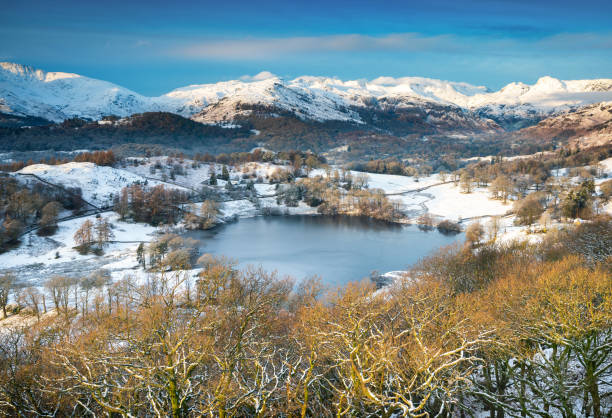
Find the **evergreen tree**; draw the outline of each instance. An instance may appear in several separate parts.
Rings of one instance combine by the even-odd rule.
[[[145,245],[141,242],[138,247],[136,252],[137,258],[138,263],[144,268],[142,269],[146,268],[145,250],[144,246]]]
[[[229,181],[230,177],[229,172],[227,168],[228,167],[224,165],[222,168],[222,173],[220,178],[223,180],[228,181]]]
[[[211,185],[217,185],[217,179],[215,171],[213,170],[211,173],[209,181],[210,186]]]

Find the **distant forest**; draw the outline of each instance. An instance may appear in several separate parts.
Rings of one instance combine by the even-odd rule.
[[[145,144],[155,144],[198,151],[214,150],[220,145],[226,145],[233,140],[252,136],[248,127],[234,128],[224,128],[213,125],[205,125],[171,113],[152,112],[134,115],[124,121],[116,117],[107,117],[101,121],[92,122],[76,118],[66,120],[62,123],[39,126],[20,127],[0,125],[0,150],[11,151],[59,150],[90,149],[107,149],[114,145],[138,143]],[[247,139],[244,148],[251,145]]]
[[[415,132],[401,136],[375,128],[336,121],[321,122],[305,121],[289,114],[281,114],[276,117],[265,117],[256,111],[232,128],[203,124],[174,114],[161,112],[149,112],[122,119],[115,116],[109,116],[100,121],[88,121],[76,118],[56,124],[37,118],[20,118],[0,113],[0,151],[24,152],[41,151],[101,150],[119,146],[156,146],[188,153],[207,152],[215,154],[227,152],[243,152],[261,146],[277,151],[299,150],[320,153],[329,152],[331,157],[340,161],[364,161],[385,157],[434,159],[444,155],[452,155],[457,158],[502,154],[507,155],[526,154],[553,149],[557,145],[552,142],[527,138],[518,139],[512,135],[494,134],[453,135],[439,132],[417,123],[411,125],[404,121],[403,132]],[[341,154],[334,151],[337,147],[347,147]]]

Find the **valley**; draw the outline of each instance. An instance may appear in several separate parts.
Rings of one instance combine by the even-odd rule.
[[[183,235],[191,228],[186,217],[178,222],[154,226],[122,219],[117,213],[117,201],[124,188],[139,184],[149,188],[163,187],[190,195],[193,202],[180,205],[182,212],[199,214],[204,196],[211,196],[219,202],[219,211],[212,225],[239,222],[240,227],[222,227],[219,231],[240,231],[250,225],[259,225],[259,229],[252,231],[252,243],[245,246],[244,257],[256,267],[265,259],[249,253],[249,245],[260,248],[259,237],[266,226],[282,229],[287,222],[273,219],[278,216],[299,215],[297,219],[304,216],[329,216],[329,212],[321,212],[322,206],[310,206],[304,201],[288,201],[286,196],[292,185],[278,180],[293,171],[292,166],[277,162],[240,164],[229,167],[228,181],[221,179],[223,164],[203,164],[185,158],[151,157],[124,160],[117,168],[77,162],[55,165],[30,165],[11,175],[27,187],[43,181],[63,190],[78,190],[84,202],[84,215],[71,216],[67,213],[59,217],[57,233],[49,237],[39,237],[36,229],[21,235],[18,247],[0,255],[1,271],[18,273],[24,282],[36,286],[43,284],[40,278],[55,275],[80,276],[99,269],[108,271],[115,281],[127,274],[137,277],[145,277],[147,273],[138,263],[136,251],[140,243],[147,245],[167,233]],[[418,233],[417,225],[426,232],[442,220],[457,222],[464,228],[474,221],[485,225],[493,219],[497,220],[500,235],[495,237],[500,243],[520,239],[536,242],[542,238],[542,234],[530,234],[531,227],[516,226],[513,203],[495,199],[489,187],[474,187],[467,193],[457,177],[435,173],[425,177],[357,172],[334,167],[308,169],[304,165],[302,175],[308,170],[310,179],[333,178],[341,185],[349,181],[362,183],[366,190],[380,191],[397,210],[397,217],[391,220],[390,230],[408,239],[410,243],[400,245],[405,256],[396,259],[393,270],[404,270],[444,241],[437,231]],[[93,222],[101,216],[113,224],[113,238],[105,248],[103,255],[79,254],[73,237],[77,229],[88,219]],[[232,247],[243,244],[249,233],[243,237],[232,238],[213,251],[217,254],[231,256],[242,253]],[[380,265],[372,264],[367,268],[351,270],[355,281],[368,276],[374,269],[384,274],[388,260]],[[594,183],[599,184],[612,176],[612,158],[600,162],[601,169]],[[341,230],[345,221],[313,221],[313,225],[320,229],[323,238],[329,229],[318,225],[334,225]],[[208,252],[207,238],[217,240],[216,233],[200,235],[187,232],[188,237],[203,236],[200,253]],[[243,227],[239,219],[272,216],[271,224],[249,221]],[[368,224],[355,221],[352,228],[367,236]],[[279,249],[291,244],[292,238],[267,237],[280,243]],[[578,184],[580,179],[559,175],[557,179]],[[415,225],[400,234],[406,227],[392,228],[392,223]],[[218,178],[216,186],[209,185],[213,170]],[[298,232],[286,225],[286,232],[292,236]],[[235,191],[228,191],[227,183],[235,184]],[[570,171],[557,169],[556,173],[570,175]],[[243,188],[253,180],[251,192]],[[612,205],[601,208],[605,212],[612,211]],[[288,262],[276,259],[276,266]],[[195,276],[200,272],[196,269],[189,273]],[[301,272],[290,268],[285,273]],[[359,258],[358,253],[351,253],[350,257]],[[275,264],[268,261],[265,265],[270,268]],[[314,237],[308,245],[316,245]],[[437,243],[431,248],[427,242]],[[409,238],[416,233],[420,238]],[[282,256],[272,251],[271,256]],[[383,229],[386,221],[378,227]],[[456,237],[445,242],[454,242]]]
[[[280,77],[270,74],[179,88],[158,96],[145,96],[115,84],[71,73],[50,72],[12,63],[0,64],[0,367],[0,414],[34,416],[92,415],[123,416],[409,416],[413,417],[606,416],[612,405],[611,294],[612,226],[612,79],[564,80],[543,76],[532,84],[511,83],[500,89],[420,77],[382,77],[345,81],[335,77]]]

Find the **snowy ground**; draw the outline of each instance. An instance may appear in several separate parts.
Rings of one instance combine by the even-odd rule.
[[[118,195],[123,187],[138,183],[154,186],[163,183],[151,180],[125,170],[103,166],[98,166],[92,163],[84,162],[72,162],[67,164],[55,165],[37,164],[28,166],[17,172],[19,174],[32,174],[43,180],[47,181],[53,184],[68,188],[80,188],[84,200],[98,207],[112,204],[114,196]],[[25,176],[17,176],[23,178]]]
[[[608,177],[612,177],[612,157],[610,158],[609,158],[598,163],[604,167],[604,171],[607,175]]]
[[[123,169],[144,178],[155,179],[159,181],[165,181],[184,186],[193,189],[199,190],[203,184],[208,184],[213,167],[218,177],[222,172],[223,164],[200,163],[198,167],[193,167],[194,161],[185,159],[182,163],[179,159],[173,159],[169,160],[168,157],[153,157],[149,158],[138,158],[139,166],[128,165]],[[247,163],[239,166],[227,166],[230,176],[231,182],[238,182],[246,177],[256,181],[259,176],[265,183],[271,174],[277,170],[289,170],[289,166],[282,166],[269,163]],[[179,164],[183,169],[183,174],[176,174],[174,179],[169,178],[173,166]],[[259,193],[268,193],[270,184],[256,184]],[[225,182],[219,178],[218,185],[223,186]],[[151,172],[151,167],[155,168],[155,172]],[[167,178],[163,179],[164,174]]]
[[[461,192],[460,188],[452,183],[448,183],[431,187],[422,192],[416,193],[412,193],[400,196],[395,196],[391,199],[401,201],[408,209],[417,207],[424,208],[433,216],[454,220],[484,216],[503,215],[512,208],[511,203],[505,204],[500,200],[492,199],[488,190],[483,188],[474,189],[471,193],[465,193]]]
[[[0,270],[11,270],[19,274],[20,279],[30,283],[40,283],[44,278],[56,275],[83,276],[89,275],[93,271],[100,268],[107,268],[118,271],[130,270],[139,266],[134,255],[139,242],[147,242],[151,240],[157,231],[154,227],[144,224],[128,223],[119,221],[116,214],[103,216],[113,223],[114,241],[107,246],[103,256],[97,256],[92,254],[81,255],[75,250],[74,233],[88,219],[95,223],[95,215],[67,221],[60,223],[57,233],[50,237],[40,237],[34,233],[30,233],[24,236],[21,245],[17,248],[0,255]]]
[[[440,183],[441,181],[437,175],[433,175],[421,178],[416,182],[413,177],[396,175],[369,173],[363,173],[354,171],[350,171],[353,176],[366,174],[368,178],[368,187],[371,189],[382,189],[388,194],[396,194],[414,190]]]

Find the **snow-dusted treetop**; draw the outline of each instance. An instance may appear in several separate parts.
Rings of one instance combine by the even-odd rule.
[[[489,115],[508,115],[520,117],[535,114],[544,115],[588,104],[612,100],[612,79],[582,80],[565,81],[543,76],[535,84],[511,83],[497,91],[491,91],[486,87],[419,77],[380,77],[373,80],[357,80],[345,81],[334,78],[306,76],[286,80],[267,73],[239,80],[182,87],[157,97],[147,97],[111,83],[69,73],[49,72],[18,64],[2,62],[0,66],[0,112],[37,116],[56,121],[75,116],[97,120],[105,115],[127,116],[146,111],[167,111],[205,122],[231,121],[236,115],[236,104],[262,104],[291,112],[304,119],[323,120],[340,120],[362,122],[356,110],[384,101],[393,102],[396,106],[426,104],[451,105]],[[198,115],[212,105],[217,105],[217,111]]]

